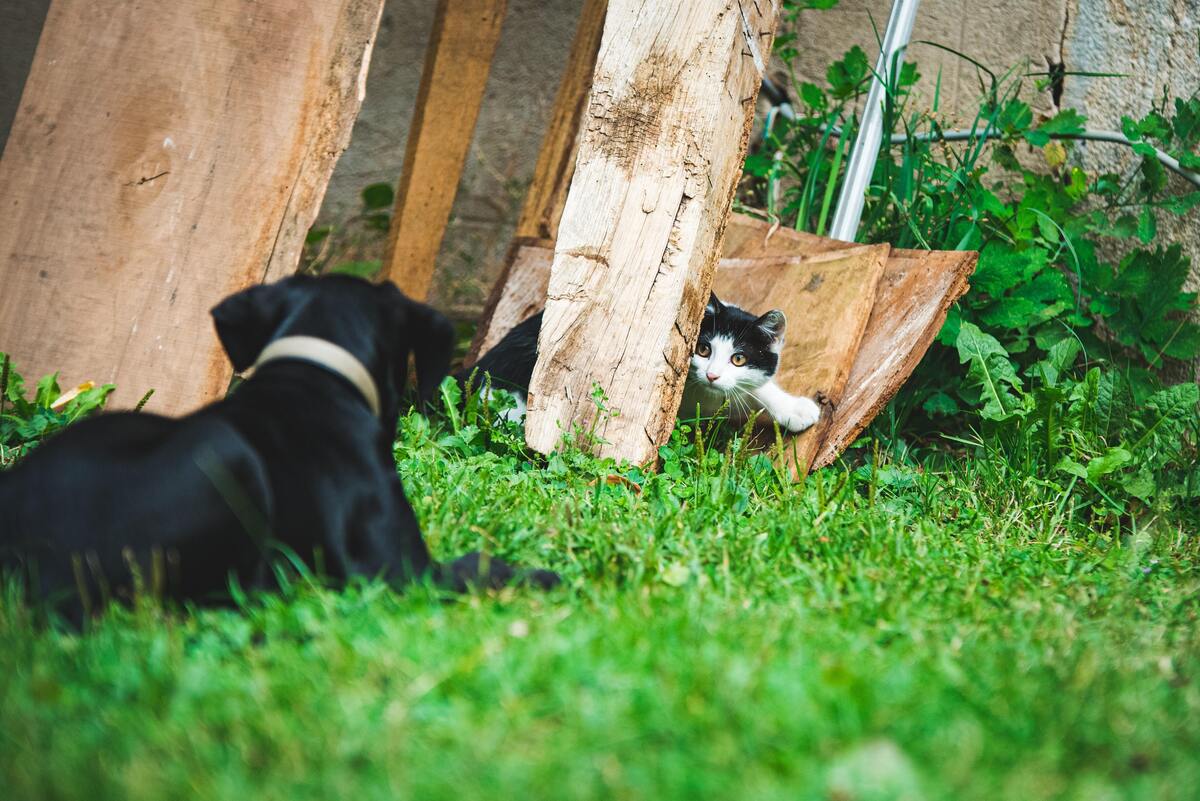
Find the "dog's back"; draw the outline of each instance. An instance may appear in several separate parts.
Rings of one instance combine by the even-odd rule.
[[[79,423],[44,443],[16,467],[0,476],[0,548],[9,567],[19,563],[37,596],[52,596],[64,588],[87,593],[84,604],[131,592],[140,580],[146,589],[174,597],[198,597],[210,588],[223,586],[228,573],[248,574],[253,569],[263,522],[271,517],[272,498],[261,459],[233,427],[216,415],[203,412],[178,421],[142,413],[107,414]]]

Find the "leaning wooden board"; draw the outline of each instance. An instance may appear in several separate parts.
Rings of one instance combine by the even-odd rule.
[[[813,462],[814,469],[831,464],[854,441],[895,395],[914,371],[941,328],[951,307],[969,288],[968,280],[975,268],[978,254],[974,252],[892,250],[879,286],[879,291],[846,386],[847,390],[832,417],[831,425]]]
[[[940,330],[950,308],[969,288],[968,280],[977,265],[978,253],[970,251],[931,251],[892,249],[881,279],[878,294],[850,372],[843,397],[829,416],[828,427],[812,464],[813,470],[831,464],[864,430],[908,380]],[[734,215],[727,230],[726,255],[735,254],[742,258],[771,258],[799,252],[813,253],[850,248],[855,245],[774,226],[744,215]]]
[[[807,473],[831,426],[832,416],[840,410],[852,366],[877,295],[878,287],[890,249],[887,244],[860,246],[805,255],[770,258],[723,258],[719,264],[713,289],[721,299],[760,314],[772,308],[782,310],[788,319],[776,382],[790,393],[810,397],[824,396],[828,402],[817,425],[785,441],[783,457],[795,475]]]
[[[383,272],[409,296],[424,301],[429,294],[435,266],[471,141],[507,6],[507,0],[439,0],[413,116],[407,136],[405,157],[383,263]]]
[[[594,433],[588,444],[595,453],[640,464],[655,461],[674,424],[690,351],[712,280],[753,120],[753,104],[762,80],[780,6],[774,3],[732,3],[722,0],[612,0],[608,5],[574,172],[559,225],[539,343],[540,356],[530,381],[525,437],[530,448],[549,454],[576,425]],[[596,383],[606,386],[610,414],[601,414],[590,396]]]
[[[0,203],[6,222],[0,229],[0,346],[29,377],[60,369],[64,385],[89,379],[118,384],[112,405],[130,407],[150,387],[157,390],[148,408],[169,414],[189,410],[225,391],[231,372],[212,330],[208,309],[230,292],[293,272],[337,157],[345,147],[362,98],[366,70],[383,0],[256,0],[173,0],[167,3],[56,0],[51,5],[0,168]]]
[[[885,262],[875,298],[839,402],[825,412],[823,437],[813,459],[813,468],[829,465],[861,433],[906,381],[937,334],[951,305],[965,292],[978,255],[972,252],[935,252],[893,249]],[[486,319],[490,325],[476,338],[480,354],[496,344],[509,329],[543,308],[554,244],[544,240],[528,240],[514,243],[514,258],[507,283],[494,297]],[[726,269],[726,260],[785,259],[852,249],[858,246],[773,226],[745,215],[735,214],[727,225],[722,262],[717,269],[718,283]],[[793,347],[799,319],[789,315],[789,334]],[[469,364],[478,356],[470,353]]]

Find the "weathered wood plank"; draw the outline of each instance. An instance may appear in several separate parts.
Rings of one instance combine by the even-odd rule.
[[[294,269],[306,229],[316,213],[333,163],[344,147],[362,97],[363,80],[383,0],[340,0],[298,3],[287,0],[179,0],[172,3],[57,1],[52,4],[0,167],[0,205],[6,216],[0,231],[0,345],[29,376],[60,369],[66,386],[90,379],[117,383],[114,406],[131,406],[150,387],[157,389],[149,409],[175,414],[218,396],[229,383],[229,367],[212,331],[208,309],[228,293]]]
[[[774,309],[783,311],[788,320],[776,383],[791,393],[811,397],[822,394],[829,400],[817,425],[785,441],[784,457],[794,475],[806,474],[834,421],[845,413],[842,403],[867,322],[873,308],[890,248],[887,244],[859,246],[791,257],[722,259],[713,288],[719,297],[758,314]]]
[[[491,304],[491,313],[481,321],[472,344],[472,350],[464,361],[464,366],[471,367],[479,356],[492,348],[515,326],[544,308],[554,256],[553,242],[548,240],[526,240],[518,239],[513,241],[510,250],[508,278],[503,285],[497,284],[493,291],[495,298]]]
[[[549,453],[573,424],[595,425],[601,454],[641,463],[653,461],[674,423],[689,353],[711,282],[748,137],[756,97],[776,23],[778,4],[764,0],[616,0],[609,5],[576,167],[559,229],[536,367],[531,384],[525,437],[532,448]],[[615,414],[598,421],[590,394],[594,383],[604,388]]]
[[[847,389],[837,408],[813,464],[815,469],[831,464],[861,433],[895,395],[911,375],[932,343],[945,320],[949,309],[969,288],[968,280],[975,268],[978,256],[976,252],[893,250],[881,281],[877,298],[847,384]]]
[[[396,283],[409,296],[424,300],[428,295],[436,262],[471,141],[508,0],[439,0],[409,134],[383,266],[383,275]]]
[[[514,274],[513,269],[523,244],[544,239],[552,248],[574,169],[579,139],[580,123],[590,90],[593,72],[603,30],[607,0],[585,0],[568,60],[559,84],[552,114],[514,233],[514,239],[482,311],[476,333],[464,361],[465,366],[471,366],[490,345],[483,344],[493,318],[511,280],[520,283],[523,279],[519,271]],[[539,309],[544,301],[544,296],[537,301]]]

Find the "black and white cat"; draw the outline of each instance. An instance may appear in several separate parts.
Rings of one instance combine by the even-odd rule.
[[[819,420],[820,407],[813,399],[789,394],[774,381],[784,340],[786,320],[782,312],[774,309],[758,317],[732,304],[722,303],[714,293],[707,306],[695,349],[692,356],[679,413],[686,418],[697,414],[705,418],[714,416],[726,405],[730,419],[740,424],[763,412],[785,431],[798,432],[808,428]],[[482,385],[484,373],[490,375],[492,391],[508,391],[517,404],[503,413],[505,419],[518,420],[525,416],[528,387],[537,357],[537,343],[542,317],[540,312],[514,328],[476,363],[476,382]],[[462,371],[455,376],[463,384],[471,371]]]

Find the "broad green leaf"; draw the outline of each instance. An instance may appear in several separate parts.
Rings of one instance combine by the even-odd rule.
[[[389,183],[375,183],[363,188],[361,195],[364,207],[369,210],[377,210],[390,208],[394,202],[394,189]]]
[[[1022,250],[1015,250],[1003,242],[994,241],[987,245],[980,255],[977,268],[971,279],[974,288],[995,297],[1000,297],[1005,292],[1030,280],[1048,264],[1048,255],[1045,250],[1038,248],[1029,248]]]
[[[1068,457],[1064,457],[1056,464],[1056,469],[1078,477],[1084,479],[1088,477],[1087,471],[1083,464]]]
[[[1094,483],[1104,476],[1117,470],[1132,461],[1133,456],[1128,450],[1118,447],[1111,447],[1102,455],[1091,459],[1086,465],[1087,479]]]
[[[45,376],[39,380],[36,386],[35,404],[40,407],[48,407],[61,393],[60,389],[57,383],[57,378],[58,372]]]
[[[318,244],[325,239],[332,233],[332,226],[315,226],[309,229],[305,239],[305,244],[310,246]]]
[[[954,347],[959,333],[962,322],[962,312],[958,305],[950,307],[944,323],[937,336],[937,341],[949,347]]]
[[[1190,382],[1166,388],[1147,399],[1143,409],[1137,417],[1137,421],[1142,430],[1141,435],[1132,448],[1140,453],[1141,448],[1154,445],[1171,450],[1178,447],[1185,428],[1189,425],[1195,425],[1198,419],[1197,406],[1200,402],[1200,385]]]
[[[927,413],[933,416],[949,416],[959,413],[959,408],[957,402],[950,396],[944,392],[938,391],[925,400],[922,407]]]
[[[860,92],[869,74],[867,55],[857,44],[846,52],[842,59],[832,63],[827,70],[826,76],[830,86],[830,94],[837,99],[847,99]]]
[[[1141,500],[1145,503],[1149,503],[1157,491],[1157,485],[1154,478],[1154,474],[1146,467],[1141,467],[1136,471],[1122,478],[1121,485],[1128,494]]]
[[[1029,374],[1039,377],[1044,385],[1053,387],[1058,384],[1060,376],[1068,370],[1074,363],[1081,349],[1079,342],[1075,337],[1066,337],[1051,346],[1046,358],[1034,364],[1030,369]]]
[[[824,109],[827,103],[824,91],[815,84],[808,82],[801,82],[799,89],[800,99],[809,107],[818,110]]]
[[[763,178],[767,177],[775,167],[776,163],[771,154],[760,151],[747,156],[744,163],[744,172],[754,177]]]
[[[1157,234],[1157,222],[1153,208],[1149,206],[1145,206],[1140,214],[1138,223],[1137,236],[1143,243],[1148,244],[1154,239]]]
[[[1037,132],[1047,135],[1077,134],[1084,131],[1087,119],[1073,109],[1064,109],[1052,118],[1038,126]]]
[[[974,323],[964,323],[961,327],[956,343],[961,363],[969,363],[969,379],[980,389],[980,399],[983,404],[979,414],[986,420],[1001,421],[1025,414],[1021,394],[1021,381],[1006,351],[994,337],[983,332]]]

